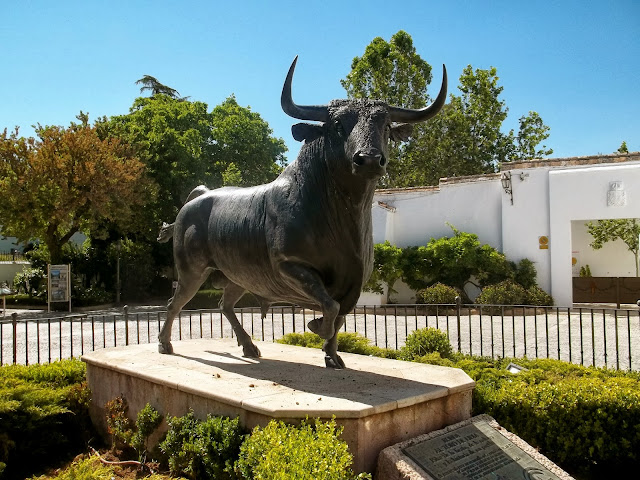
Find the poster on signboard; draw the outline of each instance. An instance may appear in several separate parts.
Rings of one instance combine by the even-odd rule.
[[[56,302],[69,302],[69,307],[71,303],[70,274],[70,265],[49,265],[48,286],[48,299],[49,303]]]

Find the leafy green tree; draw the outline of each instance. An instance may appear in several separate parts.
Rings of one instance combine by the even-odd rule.
[[[51,263],[59,263],[62,258],[62,248],[77,231],[97,236],[105,235],[105,223],[114,224],[125,230],[133,228],[137,211],[147,198],[153,196],[153,185],[144,177],[145,167],[128,144],[115,138],[101,139],[95,127],[89,125],[87,115],[82,113],[78,117],[81,123],[73,123],[67,128],[57,126],[37,127],[36,138],[19,137],[17,128],[11,135],[5,130],[0,137],[0,213],[1,234],[16,237],[23,243],[38,238],[48,247]]]
[[[548,138],[550,128],[544,124],[539,114],[531,110],[527,116],[522,116],[519,120],[519,130],[515,141],[514,150],[511,156],[510,160],[519,160],[524,161],[551,155],[554,151],[544,145],[538,148],[539,144]]]
[[[211,153],[213,162],[208,171],[214,186],[228,185],[245,186],[257,185],[269,182],[276,178],[286,163],[285,153],[287,149],[283,139],[273,137],[273,131],[258,113],[254,112],[248,107],[241,107],[232,95],[212,110],[212,127],[211,136],[212,140]],[[229,183],[231,176],[234,182]]]
[[[363,56],[354,58],[351,65],[351,71],[345,79],[341,80],[341,84],[346,90],[349,98],[370,98],[384,101],[395,106],[410,108],[421,108],[425,106],[428,99],[427,94],[427,87],[432,78],[431,66],[417,54],[411,37],[407,32],[400,30],[387,42],[380,37],[376,37],[366,48]]]
[[[389,42],[378,36],[366,47],[362,57],[356,57],[352,60],[351,71],[340,83],[346,89],[348,98],[369,98],[384,101],[391,105],[407,108],[423,108],[429,99],[427,88],[432,79],[431,66],[417,54],[412,38],[407,32],[401,30],[392,36]],[[401,144],[392,144],[389,151],[388,175],[380,181],[382,186],[396,186],[392,180],[400,177],[403,157]]]
[[[399,262],[402,273],[402,278],[409,287],[416,291],[426,288],[438,282],[456,288],[460,291],[464,291],[464,287],[473,277],[479,282],[480,286],[488,285],[513,276],[513,269],[503,254],[488,245],[480,243],[477,235],[459,231],[451,226],[454,233],[453,237],[432,238],[426,246],[404,248]]]
[[[622,141],[621,145],[620,146],[617,151],[619,153],[628,153],[628,148],[626,142],[627,141]]]
[[[520,126],[517,136],[512,130],[504,134],[502,127],[508,112],[505,101],[500,98],[503,88],[498,82],[497,69],[474,69],[469,64],[460,75],[459,95],[451,94],[450,101],[437,116],[427,122],[415,125],[413,136],[408,142],[391,148],[388,176],[381,182],[383,186],[396,187],[436,185],[441,177],[470,175],[495,172],[502,162],[542,157],[553,152],[545,146],[537,146],[549,136],[549,129],[536,111],[520,118]],[[417,108],[424,106],[428,102],[427,88],[431,80],[431,67],[417,53],[408,33],[401,31],[394,35],[389,43],[378,37],[367,46],[364,55],[353,60],[351,73],[341,82],[350,98],[368,97],[383,100],[399,106]]]
[[[174,218],[193,188],[201,184],[214,188],[226,185],[251,185],[271,181],[276,177],[285,161],[286,147],[283,140],[274,138],[268,124],[256,113],[247,108],[239,106],[232,95],[210,113],[206,103],[175,98],[161,93],[148,98],[144,97],[137,98],[127,115],[116,116],[104,122],[103,135],[121,137],[136,146],[140,158],[147,166],[148,175],[158,184],[159,192],[156,202],[150,206],[150,233],[155,234],[157,225]]]
[[[639,264],[638,266],[639,255],[640,219],[608,219],[606,220],[599,220],[596,222],[590,222],[586,223],[589,233],[593,236],[593,241],[589,244],[593,249],[597,250],[602,248],[604,244],[611,241],[621,240],[626,244],[627,248],[634,256],[634,261],[636,276],[639,277]]]
[[[383,283],[387,285],[387,302],[389,302],[391,294],[396,292],[393,288],[396,281],[401,278],[402,274],[399,262],[403,250],[387,241],[383,243],[374,244],[374,268],[371,277],[365,285],[365,290],[383,294]]]
[[[180,99],[178,91],[159,82],[155,77],[149,75],[145,75],[134,83],[142,85],[140,89],[140,93],[144,93],[145,91],[149,91],[153,97],[160,94],[168,96],[175,99]]]

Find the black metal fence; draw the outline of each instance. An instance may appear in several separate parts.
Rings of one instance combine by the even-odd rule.
[[[579,364],[619,369],[640,370],[640,316],[637,309],[532,307],[493,306],[419,305],[360,306],[347,316],[343,331],[356,332],[368,338],[372,344],[385,348],[398,349],[403,346],[408,335],[420,328],[434,327],[447,333],[454,350],[469,354],[493,357],[555,358]],[[64,358],[77,357],[89,351],[110,347],[156,342],[159,331],[166,317],[166,310],[125,309],[97,314],[80,314],[24,319],[15,315],[0,321],[0,364],[16,364],[45,363]],[[293,306],[272,307],[265,318],[261,318],[259,308],[241,308],[236,310],[238,318],[251,336],[261,341],[274,341],[289,333],[307,331],[306,323],[320,313]],[[173,324],[172,340],[197,338],[228,338],[234,336],[230,326],[219,309],[184,311]]]

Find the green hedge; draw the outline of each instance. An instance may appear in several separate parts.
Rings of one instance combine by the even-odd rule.
[[[0,368],[0,477],[4,469],[4,478],[22,478],[43,468],[54,465],[82,451],[92,431],[88,413],[89,392],[85,380],[85,366],[80,360],[66,360],[46,365],[18,366],[4,366]]]
[[[484,367],[474,366],[465,368],[477,381],[473,402],[474,414],[486,413],[494,417],[501,425],[517,434],[531,444],[538,447],[553,460],[570,468],[579,468],[596,465],[600,468],[625,464],[635,464],[636,468],[640,466],[640,378],[638,374],[583,367],[555,360],[535,360],[517,359],[517,363],[529,369],[514,375],[504,369],[510,360],[506,359],[496,363],[486,362]]]
[[[339,342],[339,350],[370,355],[399,357],[419,362],[461,368],[477,382],[473,395],[473,415],[484,413],[491,415],[503,426],[519,436],[566,469],[602,474],[606,472],[619,472],[630,469],[640,470],[640,373],[584,367],[553,359],[492,359],[449,352],[439,335],[425,329],[416,332],[410,345],[390,355],[374,347],[365,348],[369,341],[357,334],[339,334],[339,340],[344,335],[349,335],[349,342]],[[297,345],[319,347],[323,341],[307,333],[286,335],[280,342]],[[506,367],[513,362],[528,369],[518,374],[511,374]]]

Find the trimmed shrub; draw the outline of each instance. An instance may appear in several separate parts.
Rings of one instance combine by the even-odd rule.
[[[529,287],[526,291],[525,298],[525,302],[527,305],[546,306],[550,306],[554,305],[554,301],[551,295],[546,292],[536,285]]]
[[[362,474],[355,476],[350,468],[353,460],[346,443],[338,438],[344,429],[336,426],[335,419],[325,422],[316,419],[313,424],[303,421],[299,427],[288,425],[281,421],[272,420],[265,428],[256,427],[240,450],[240,457],[236,464],[236,471],[242,479],[250,480],[254,479],[269,480],[281,479],[312,480],[328,480],[371,479],[370,474]]]
[[[21,366],[17,365],[0,367],[0,473],[4,468],[4,473],[7,478],[24,478],[38,470],[72,458],[83,449],[92,432],[88,411],[90,394],[85,381],[85,366],[80,360],[65,360],[46,365]]]
[[[581,467],[627,464],[640,461],[640,430],[637,425],[640,414],[640,381],[638,376],[583,367],[552,360],[527,361],[519,358],[518,363],[530,369],[515,375],[501,369],[490,368],[476,373],[477,383],[473,399],[474,413],[489,413],[503,426],[542,450],[545,455],[566,466]],[[504,368],[509,360],[504,360],[499,366]]]
[[[238,418],[233,419],[208,415],[206,420],[200,421],[195,418],[193,411],[182,417],[169,417],[167,421],[169,428],[165,439],[159,446],[160,450],[166,455],[171,473],[175,475],[184,475],[191,479],[212,478],[219,480],[232,480],[236,478],[233,465],[238,457],[241,445],[245,437]]]
[[[443,358],[451,358],[453,355],[453,350],[449,341],[448,335],[444,332],[432,327],[416,330],[407,336],[405,344],[400,350],[399,359],[410,361],[423,356],[436,352]]]
[[[382,348],[371,344],[369,339],[357,333],[340,332],[338,335],[338,351],[348,353],[352,353],[394,359],[398,358],[399,353],[397,350]],[[292,333],[284,335],[281,339],[277,340],[278,343],[313,348],[322,348],[324,341],[320,336],[311,332],[303,333]]]
[[[455,288],[439,283],[435,283],[434,285],[418,291],[416,297],[416,303],[421,304],[456,304],[456,298],[459,294]]]
[[[476,304],[489,305],[522,305],[525,303],[526,295],[526,290],[520,285],[510,280],[505,280],[505,281],[485,287],[476,299]]]

